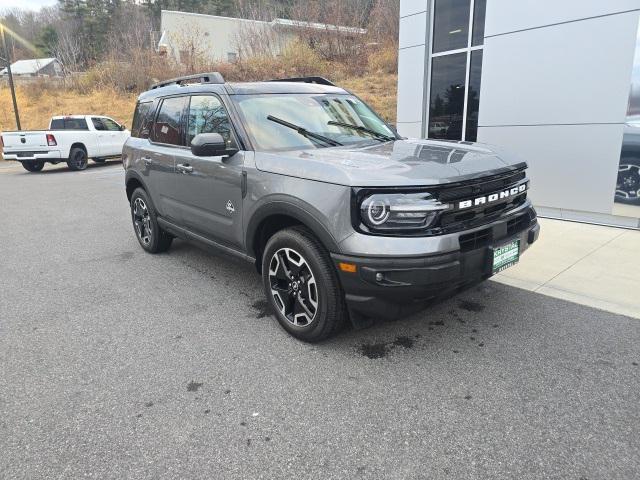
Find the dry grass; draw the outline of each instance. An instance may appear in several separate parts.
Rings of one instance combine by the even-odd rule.
[[[60,88],[24,87],[18,86],[17,93],[22,129],[47,129],[51,116],[70,114],[85,114],[106,115],[130,127],[136,99],[136,94],[123,93],[108,87],[81,93],[76,90]],[[382,72],[355,78],[347,78],[337,82],[341,86],[348,89],[365,100],[387,120],[394,123],[396,116],[396,91],[397,75]],[[15,130],[15,123],[9,88],[0,86],[0,132],[4,130]]]
[[[46,129],[52,116],[69,114],[86,114],[105,115],[113,118],[120,123],[131,126],[136,95],[119,93],[111,89],[95,90],[85,94],[81,94],[73,90],[61,88],[46,89],[25,87],[18,86],[17,91],[17,98],[21,122],[23,129]],[[7,87],[0,87],[0,131],[9,130],[15,130],[15,121],[10,92]]]
[[[360,97],[372,107],[387,121],[394,124],[396,120],[397,88],[397,74],[380,74],[371,74],[361,77],[346,79],[340,82],[340,86],[347,89]]]

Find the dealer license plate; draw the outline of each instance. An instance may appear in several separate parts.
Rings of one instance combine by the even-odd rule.
[[[518,263],[519,259],[520,240],[518,239],[500,247],[493,248],[493,273],[496,274]]]

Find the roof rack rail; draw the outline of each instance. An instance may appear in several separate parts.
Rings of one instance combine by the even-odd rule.
[[[329,80],[323,77],[317,76],[310,76],[308,77],[298,77],[277,79],[267,80],[270,82],[292,82],[311,83],[330,86],[335,86],[335,84]]]
[[[151,89],[155,89],[171,85],[181,85],[184,83],[216,84],[224,84],[225,81],[222,75],[218,72],[213,72],[209,73],[204,73],[187,76],[179,77],[152,84]]]

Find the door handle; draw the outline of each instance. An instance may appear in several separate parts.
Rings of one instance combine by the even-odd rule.
[[[176,167],[177,170],[184,174],[191,173],[193,172],[193,167],[187,164],[178,164]]]

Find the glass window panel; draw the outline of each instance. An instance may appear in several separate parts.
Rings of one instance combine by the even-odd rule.
[[[458,140],[462,140],[462,125],[464,108],[466,63],[466,53],[461,53],[434,58],[432,65],[431,97],[429,119],[428,137]]]
[[[104,118],[102,119],[101,119],[103,124],[109,132],[110,131],[120,131],[121,129],[120,125],[115,122],[114,120],[108,118]]]
[[[230,121],[226,109],[218,98],[214,96],[193,96],[191,99],[188,120],[187,145],[191,145],[191,142],[196,135],[202,133],[219,133],[224,139],[228,146],[236,146],[232,138]]]
[[[486,6],[486,0],[475,0],[474,9],[473,29],[472,36],[472,46],[483,45],[484,39],[485,20]]]
[[[96,130],[101,131],[107,130],[106,126],[103,123],[101,119],[94,117],[91,118],[94,127]]]
[[[468,97],[466,135],[465,140],[474,142],[477,141],[478,118],[480,98],[481,76],[482,68],[483,50],[471,51],[470,74],[469,74]]]
[[[153,140],[160,143],[175,145],[182,145],[182,130],[181,121],[186,99],[188,97],[174,97],[165,99],[162,104],[153,128]]]
[[[470,16],[470,0],[436,0],[435,5],[433,52],[435,53],[468,47],[468,31]]]

